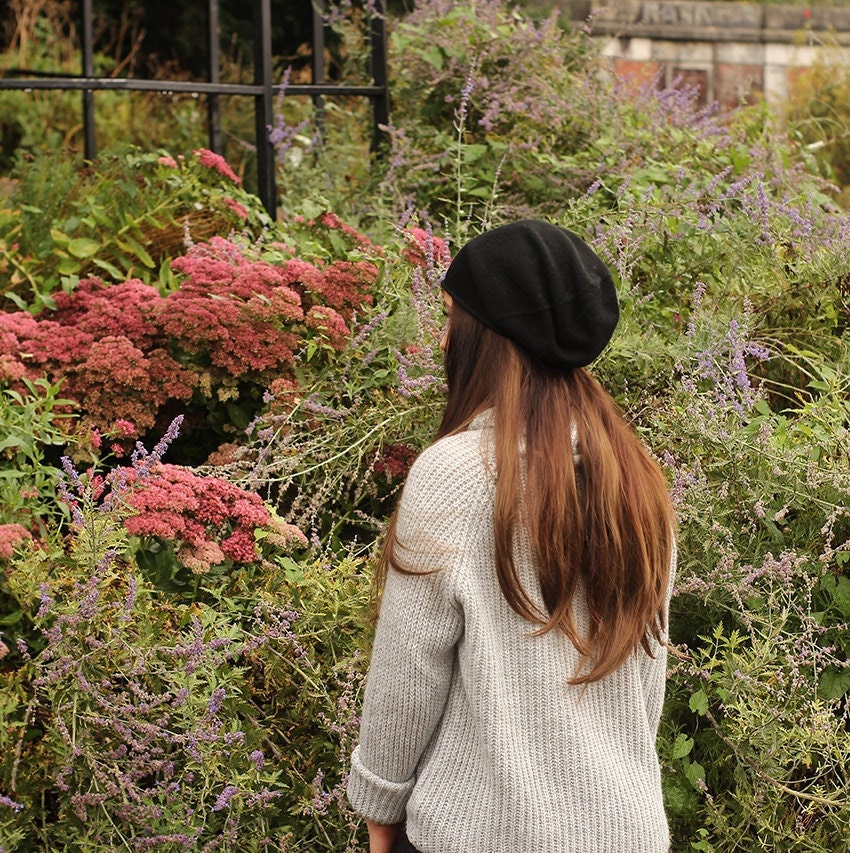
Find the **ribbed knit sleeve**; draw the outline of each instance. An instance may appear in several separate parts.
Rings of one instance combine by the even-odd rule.
[[[383,596],[362,712],[360,743],[353,753],[348,788],[349,799],[356,811],[377,823],[394,823],[403,819],[406,803],[414,787],[416,767],[442,716],[451,683],[455,646],[463,632],[463,616],[453,591],[453,565],[462,558],[466,521],[462,476],[455,476],[444,448],[434,446],[416,461],[403,491],[396,528],[398,544],[397,557],[409,574],[390,569]]]

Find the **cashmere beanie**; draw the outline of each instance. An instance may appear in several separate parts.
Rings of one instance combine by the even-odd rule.
[[[562,371],[591,364],[610,340],[619,318],[617,294],[610,272],[602,261],[582,239],[569,230],[539,220],[525,220],[498,227],[473,239],[458,252],[447,270],[442,286],[460,306],[488,327],[507,338],[551,368]]]

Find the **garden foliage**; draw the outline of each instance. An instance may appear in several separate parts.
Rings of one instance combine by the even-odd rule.
[[[834,178],[843,189],[841,199],[845,206],[850,196],[850,110],[850,65],[845,51],[836,45],[827,45],[823,57],[809,69],[800,71],[793,80],[785,110],[785,118],[790,131],[804,146],[802,150],[809,153],[814,168],[819,168]]]
[[[120,152],[51,193],[38,162],[21,173],[19,187],[39,188],[40,195],[14,195],[0,210],[1,285],[10,297],[0,317],[0,604],[0,848],[9,850],[364,850],[365,833],[345,804],[344,783],[368,652],[370,584],[367,556],[413,460],[437,427],[444,388],[438,346],[443,319],[438,283],[453,250],[478,229],[523,215],[545,216],[582,234],[609,264],[619,285],[622,318],[615,339],[593,368],[668,472],[679,519],[679,570],[671,615],[670,685],[658,743],[674,851],[833,851],[845,848],[850,815],[850,630],[850,485],[847,323],[850,316],[850,226],[832,187],[811,171],[811,152],[783,136],[762,106],[724,116],[696,106],[688,88],[635,90],[606,78],[586,36],[526,17],[494,0],[467,5],[421,0],[409,16],[390,23],[394,116],[386,158],[371,164],[373,193],[359,201],[348,186],[308,194],[273,223],[214,155]],[[323,154],[281,158],[282,175],[317,170],[303,186],[320,187]],[[295,109],[276,124],[280,145],[299,144]],[[357,231],[339,217],[334,200],[360,223]]]

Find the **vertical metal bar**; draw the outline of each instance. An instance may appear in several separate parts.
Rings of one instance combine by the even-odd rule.
[[[373,104],[374,126],[372,147],[373,151],[377,150],[384,138],[385,132],[381,130],[381,126],[386,127],[389,123],[389,97],[387,77],[387,50],[385,0],[374,0],[370,22],[370,72],[375,86],[381,88],[381,93],[372,97]]]
[[[324,0],[315,0],[312,4],[313,8],[312,31],[312,83],[321,84],[325,82],[325,24],[324,19],[325,5]],[[317,129],[321,134],[324,117],[324,96],[318,95],[313,97]]]
[[[208,34],[209,44],[209,82],[216,84],[220,83],[220,31],[219,8],[218,0],[209,0],[209,30]],[[219,94],[210,94],[208,98],[208,121],[210,149],[222,155],[223,149],[221,128],[220,99]]]
[[[93,52],[93,17],[92,0],[83,0],[82,7],[83,28],[82,39],[83,76],[90,78],[94,76]],[[94,94],[91,89],[83,90],[84,151],[86,160],[94,160],[96,153],[95,122],[94,107]]]
[[[267,211],[272,217],[276,217],[276,192],[274,166],[274,151],[269,138],[269,128],[272,122],[273,110],[271,20],[270,0],[254,0],[254,33],[255,85],[263,86],[263,93],[255,97],[255,122],[256,134],[258,195]]]

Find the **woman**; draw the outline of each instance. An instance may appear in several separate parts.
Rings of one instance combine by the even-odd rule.
[[[418,850],[422,853],[594,853],[663,853],[670,847],[654,743],[664,694],[666,616],[675,562],[672,510],[664,477],[608,396],[585,369],[608,343],[619,318],[616,291],[606,266],[576,234],[543,222],[525,221],[496,228],[472,240],[457,255],[442,282],[450,318],[443,344],[448,384],[447,406],[436,440],[415,462],[388,530],[380,567],[386,579],[363,707],[359,744],[353,754],[347,795],[368,823],[371,853]]]

